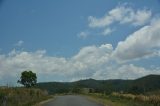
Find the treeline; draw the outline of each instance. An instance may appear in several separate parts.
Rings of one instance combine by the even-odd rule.
[[[47,91],[51,94],[62,93],[77,93],[82,92],[87,90],[88,92],[101,93],[109,94],[113,92],[131,93],[136,94],[144,94],[145,92],[149,92],[159,90],[160,88],[160,75],[150,75],[134,80],[119,80],[121,79],[113,80],[98,80],[90,79],[82,80],[74,82],[54,82],[38,83],[37,86],[39,88],[49,90]]]

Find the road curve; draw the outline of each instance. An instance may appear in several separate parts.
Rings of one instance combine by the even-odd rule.
[[[58,96],[53,100],[49,102],[42,105],[43,106],[104,106],[102,105],[97,103],[89,100],[85,97],[76,95],[68,95],[64,96]]]

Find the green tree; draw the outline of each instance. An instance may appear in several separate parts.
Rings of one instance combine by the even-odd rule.
[[[36,73],[33,73],[33,72],[29,70],[30,71],[23,71],[21,74],[20,80],[16,81],[19,83],[23,85],[28,88],[31,87],[35,86],[37,82],[37,78]]]

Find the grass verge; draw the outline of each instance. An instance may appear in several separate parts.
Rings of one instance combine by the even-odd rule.
[[[0,106],[32,106],[37,103],[42,101],[45,100],[49,99],[50,97],[46,91],[43,91],[39,89],[31,88],[6,88],[4,89],[0,89]]]
[[[123,98],[110,95],[97,94],[93,93],[95,94],[87,94],[87,98],[89,98],[89,99],[101,104],[105,106],[160,106],[160,105],[149,104],[147,103],[137,101],[130,99]]]

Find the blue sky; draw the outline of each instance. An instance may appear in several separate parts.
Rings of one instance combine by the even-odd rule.
[[[127,79],[132,79],[151,74],[160,74],[160,35],[158,23],[160,19],[159,15],[160,11],[160,1],[158,0],[135,0],[93,0],[59,0],[55,1],[51,0],[43,1],[45,0],[0,0],[0,78],[0,83],[4,84],[8,82],[13,83],[17,80],[17,76],[24,70],[31,69],[39,75],[38,81],[71,81],[88,78],[103,79],[114,79],[118,78]],[[6,78],[10,77],[10,79]]]

